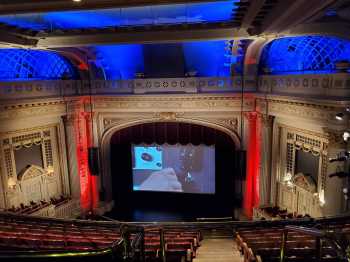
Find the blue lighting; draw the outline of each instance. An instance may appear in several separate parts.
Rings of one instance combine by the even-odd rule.
[[[198,77],[223,77],[230,76],[230,67],[232,60],[232,56],[228,56],[226,51],[227,45],[226,41],[206,41],[204,42],[195,42],[183,43],[184,54],[187,70],[187,72],[196,71]]]
[[[195,77],[226,77],[230,76],[231,63],[235,61],[235,57],[231,56],[231,50],[228,45],[229,41],[205,41],[201,42],[187,42],[182,44],[183,48],[185,65],[186,72],[196,72]],[[139,44],[132,45],[119,45],[97,46],[93,47],[96,54],[96,64],[104,69],[105,79],[110,80],[120,80],[135,79],[137,74],[145,72],[144,55],[143,45]]]
[[[22,28],[36,30],[74,29],[96,28],[100,28],[124,26],[143,25],[177,24],[182,23],[212,22],[229,21],[233,18],[235,9],[234,3],[241,0],[228,0],[224,1],[201,3],[179,4],[160,5],[141,7],[133,7],[114,9],[91,10],[38,13],[27,14],[5,15],[0,16],[0,22]]]
[[[73,67],[68,60],[54,52],[37,50],[17,49],[0,49],[0,80],[4,81],[23,80],[38,80],[65,79],[70,79],[75,78],[76,75]]]
[[[144,72],[144,68],[143,51],[142,45],[138,45],[120,45],[98,46],[95,47],[96,55],[96,63],[104,69],[105,75],[106,80],[117,80],[134,79],[136,74]]]
[[[260,68],[260,73],[279,74],[314,74],[331,73],[336,70],[336,63],[340,61],[346,61],[350,62],[350,41],[334,37],[322,36],[300,36],[298,37],[288,37],[275,40],[268,44],[264,49],[261,57]]]

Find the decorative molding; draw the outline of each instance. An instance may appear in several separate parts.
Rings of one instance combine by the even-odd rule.
[[[141,111],[145,112],[150,111],[155,112],[168,112],[199,111],[215,109],[215,110],[232,111],[240,111],[241,99],[238,95],[228,95],[224,96],[220,95],[188,95],[186,96],[174,95],[172,96],[142,96],[114,97],[97,97],[94,102],[95,104],[95,111],[99,111],[101,112],[107,110],[110,112],[123,110],[132,111]],[[254,98],[247,98],[244,102],[244,111],[250,111],[254,110]]]
[[[184,112],[157,112],[159,113],[155,113],[155,118],[157,118],[162,121],[171,121],[171,120],[173,121],[177,119],[185,114]]]
[[[244,114],[245,118],[249,121],[256,121],[257,117],[258,119],[258,114],[255,112],[245,112]]]
[[[258,118],[260,121],[263,127],[272,128],[273,122],[275,118],[274,116],[263,114],[258,114]]]
[[[303,134],[315,137],[321,141],[326,143],[328,142],[328,138],[326,134],[309,130],[305,129],[298,128],[283,124],[279,123],[278,122],[278,127],[279,127],[283,129],[287,129],[293,133],[303,133]]]
[[[274,98],[270,96],[267,98],[256,98],[256,108],[258,112],[265,114],[267,111],[269,115],[277,116],[279,115],[291,117],[291,116],[295,117],[322,120],[325,122],[328,122],[334,119],[335,114],[339,112],[340,108],[339,103],[335,102],[331,103],[324,101],[315,102],[313,101],[307,101],[303,99],[296,100],[295,98],[291,99],[285,98]]]
[[[258,90],[262,92],[281,94],[294,95],[311,96],[326,97],[324,98],[333,97],[338,97],[343,99],[345,97],[349,97],[350,93],[349,85],[350,79],[350,74],[346,73],[334,73],[332,74],[311,74],[289,75],[265,75],[259,76],[258,83]]]
[[[306,150],[311,153],[319,157],[320,164],[318,172],[318,182],[317,189],[319,193],[326,188],[326,178],[328,159],[327,161],[328,149],[328,145],[329,141],[326,135],[306,130],[296,128],[289,126],[278,124],[279,128],[280,126],[284,132],[285,136],[280,135],[280,145],[285,149],[280,151],[280,157],[282,161],[280,162],[282,166],[280,177],[282,180],[285,174],[282,172],[288,172],[294,175],[295,159],[296,150]]]
[[[333,147],[346,148],[346,143],[343,138],[343,134],[344,130],[337,130],[327,127],[323,127],[323,130],[328,140],[329,146],[329,147]]]
[[[30,117],[43,116],[58,115],[62,115],[66,113],[66,107],[64,103],[63,102],[61,103],[43,103],[41,104],[39,103],[32,106],[26,104],[22,106],[21,105],[11,106],[7,107],[7,106],[3,107],[1,111],[0,112],[0,119],[4,120],[13,119],[26,118]]]
[[[47,125],[36,127],[30,128],[26,128],[18,130],[4,132],[0,132],[0,138],[4,138],[3,141],[4,144],[6,140],[6,144],[10,144],[10,141],[8,137],[11,137],[20,133],[26,133],[39,132],[43,130],[48,131],[49,131],[50,128],[54,128],[57,127],[57,124],[49,124],[51,125]]]

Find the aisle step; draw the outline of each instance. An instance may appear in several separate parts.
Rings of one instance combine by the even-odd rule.
[[[235,241],[231,238],[226,237],[224,238],[215,238],[217,239],[211,238],[207,239],[205,238],[202,242],[201,246],[198,250],[197,256],[193,262],[243,262],[243,258],[240,254],[237,247]]]

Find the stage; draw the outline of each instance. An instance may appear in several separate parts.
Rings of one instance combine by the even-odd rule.
[[[211,219],[216,218],[230,217],[233,218],[234,212],[233,210],[216,210],[208,208],[208,209],[204,211],[200,211],[192,209],[184,209],[156,208],[129,208],[119,209],[115,208],[110,212],[105,215],[106,217],[120,221],[139,222],[192,222],[197,221],[197,218],[207,218]]]

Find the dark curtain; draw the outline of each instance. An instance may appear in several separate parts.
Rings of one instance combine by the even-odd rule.
[[[179,143],[183,145],[189,144],[200,145],[198,144],[214,145],[218,148],[226,148],[235,151],[235,146],[233,141],[227,134],[215,129],[204,126],[194,124],[170,122],[158,122],[156,123],[147,123],[145,124],[132,126],[121,130],[113,135],[111,140],[111,144],[118,145],[138,144],[142,143],[153,144],[151,143],[162,144],[166,143],[171,144],[175,144]]]

